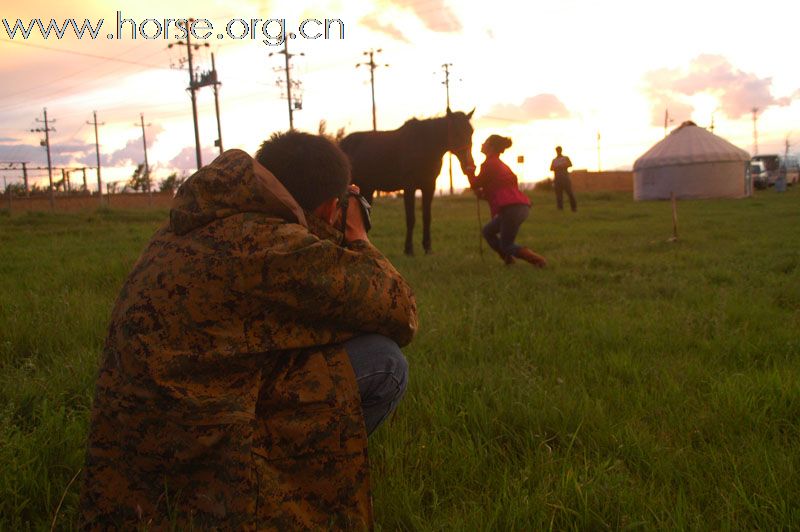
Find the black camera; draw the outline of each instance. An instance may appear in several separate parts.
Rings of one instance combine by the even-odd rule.
[[[371,206],[367,200],[360,194],[348,191],[342,197],[339,203],[341,211],[341,228],[342,233],[345,233],[347,222],[347,215],[349,203],[351,201],[357,201],[359,205],[365,231],[368,232],[371,228]]]

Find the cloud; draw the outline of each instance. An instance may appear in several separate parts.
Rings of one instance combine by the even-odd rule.
[[[462,25],[449,6],[446,5],[444,0],[433,0],[422,2],[418,0],[390,0],[392,4],[404,8],[411,9],[414,13],[425,25],[429,29],[436,32],[447,33],[453,33],[458,32],[462,29]]]
[[[51,141],[50,147],[51,161],[54,166],[96,166],[95,143],[84,143],[80,142],[60,143]],[[46,151],[41,145],[24,144],[18,142],[13,144],[0,144],[0,160],[26,161],[34,165],[47,165],[47,159]],[[124,147],[111,153],[103,153],[101,148],[101,164],[106,167],[126,166],[143,162],[143,150],[141,138],[134,138],[127,142]],[[163,127],[157,125],[150,128],[147,139],[148,148],[152,147],[158,135],[163,131]]]
[[[377,32],[383,33],[398,41],[409,43],[410,42],[399,28],[391,24],[382,24],[374,14],[364,17],[359,22],[367,28]]]
[[[7,161],[24,161],[37,164],[42,163],[46,164],[46,157],[44,149],[39,146],[20,144],[5,144],[0,146],[0,160]]]
[[[18,142],[20,140],[15,138],[10,137],[0,137],[0,143]]]
[[[194,146],[186,146],[179,153],[164,166],[172,169],[184,171],[194,171],[197,169],[196,158],[196,151]],[[203,164],[208,164],[216,158],[219,154],[217,148],[211,147],[203,147],[201,150]]]
[[[46,151],[42,146],[36,145],[16,143],[17,144],[4,144],[0,145],[0,160],[10,161],[29,162],[31,166],[45,166],[47,163],[47,158]],[[74,161],[82,158],[85,152],[90,149],[94,152],[94,146],[86,144],[51,144],[50,148],[51,156],[51,161],[54,166],[65,166],[72,165]]]
[[[498,104],[493,107],[486,118],[494,118],[505,120],[524,122],[535,120],[561,119],[570,117],[570,113],[564,104],[555,95],[546,93],[526,98],[520,105],[510,104]]]
[[[761,78],[754,74],[745,72],[735,67],[723,56],[710,54],[702,54],[692,60],[686,68],[666,69],[659,69],[648,72],[644,76],[645,90],[651,100],[653,108],[653,124],[662,125],[665,106],[669,105],[671,116],[675,107],[677,117],[680,113],[683,120],[694,110],[687,98],[699,94],[709,94],[715,97],[719,104],[719,109],[733,120],[749,114],[754,107],[764,110],[769,107],[790,105],[794,99],[800,98],[800,89],[788,97],[777,97],[772,94],[772,77]]]
[[[139,164],[144,162],[144,151],[141,137],[135,137],[128,141],[124,147],[109,154],[101,153],[102,164],[110,166],[126,166],[132,164]],[[147,129],[147,144],[148,150],[154,144],[158,135],[165,130],[159,125],[154,125]],[[88,156],[94,157],[94,150]]]

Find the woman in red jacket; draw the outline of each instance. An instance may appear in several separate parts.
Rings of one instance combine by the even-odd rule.
[[[517,178],[511,169],[499,159],[499,155],[512,145],[511,138],[491,134],[481,147],[481,152],[487,157],[481,167],[479,175],[470,177],[471,186],[479,198],[486,199],[490,206],[492,218],[483,228],[482,233],[490,247],[498,253],[506,264],[512,264],[515,257],[522,259],[538,267],[543,267],[547,264],[545,258],[525,247],[519,246],[514,242],[520,226],[528,216],[531,203],[528,197],[519,190]]]

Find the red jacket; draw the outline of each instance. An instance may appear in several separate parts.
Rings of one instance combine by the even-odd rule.
[[[499,155],[487,156],[481,167],[480,172],[477,176],[470,178],[471,187],[477,190],[480,196],[489,202],[492,217],[496,216],[504,206],[518,204],[531,205],[528,197],[519,190],[517,177],[509,167],[499,159]]]

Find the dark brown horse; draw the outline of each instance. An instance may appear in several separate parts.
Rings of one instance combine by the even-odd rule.
[[[376,190],[389,192],[403,190],[407,227],[405,249],[407,255],[413,255],[412,235],[415,222],[415,191],[421,189],[423,212],[423,246],[427,254],[431,252],[430,224],[431,220],[431,205],[435,190],[436,179],[441,170],[443,155],[449,151],[456,155],[465,174],[474,172],[475,165],[471,154],[473,129],[469,121],[473,113],[453,112],[448,108],[446,116],[422,120],[411,119],[398,129],[390,131],[369,131],[352,133],[343,139],[340,145],[352,162],[353,182],[359,186],[363,195],[371,202],[373,194]]]

